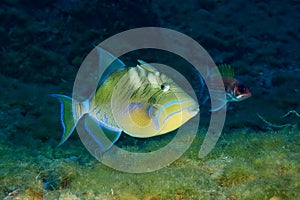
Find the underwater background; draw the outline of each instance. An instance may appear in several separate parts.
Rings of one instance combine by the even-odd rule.
[[[170,199],[174,200],[197,199],[266,199],[270,200],[291,199],[300,199],[300,104],[300,0],[277,1],[201,0],[174,1],[168,0],[118,0],[114,1],[102,0],[35,0],[2,0],[0,4],[0,42],[1,46],[0,63],[0,199],[100,199],[133,200],[137,199],[150,200]],[[148,26],[165,27],[187,34],[201,44],[209,53],[216,64],[230,64],[235,70],[237,78],[250,87],[253,97],[241,102],[236,102],[228,104],[226,122],[221,136],[212,152],[203,159],[198,158],[198,152],[205,136],[209,114],[201,113],[201,122],[195,141],[183,156],[168,166],[155,172],[140,174],[133,174],[117,171],[103,165],[89,154],[76,133],[63,145],[56,149],[62,133],[59,114],[59,103],[48,95],[55,93],[71,95],[76,74],[85,56],[98,44],[110,36],[129,29]],[[122,136],[118,146],[137,151],[150,151],[154,148],[169,141],[174,135],[169,134],[149,139],[139,139]],[[125,62],[135,65],[137,59],[167,64],[179,69],[183,61],[171,55],[161,56],[160,52],[148,52],[143,50],[131,53],[125,58]]]

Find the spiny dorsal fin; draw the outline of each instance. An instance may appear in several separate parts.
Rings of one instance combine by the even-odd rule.
[[[139,64],[136,66],[141,67],[146,70],[153,73],[157,72],[157,69],[155,68],[151,65],[150,64],[143,61],[139,59],[138,62]]]
[[[234,75],[234,69],[230,66],[232,65],[226,64],[222,64],[218,65],[218,68],[222,76],[229,77],[234,77],[235,73]]]

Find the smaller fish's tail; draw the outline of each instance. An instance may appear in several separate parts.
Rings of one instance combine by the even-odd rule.
[[[61,122],[63,129],[63,133],[60,141],[58,145],[59,146],[63,144],[72,134],[76,126],[78,119],[82,116],[76,117],[73,116],[72,103],[72,98],[69,97],[64,95],[58,94],[49,95],[58,99],[61,105],[60,116],[61,114]]]

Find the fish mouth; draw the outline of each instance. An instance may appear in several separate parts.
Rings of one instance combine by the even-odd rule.
[[[200,111],[199,105],[196,103],[192,105],[188,108],[188,111],[190,114],[195,115]]]
[[[237,96],[236,99],[243,100],[247,98],[251,97],[251,93],[246,93],[248,94],[242,94]]]

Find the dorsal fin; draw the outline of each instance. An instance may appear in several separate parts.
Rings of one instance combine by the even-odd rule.
[[[136,66],[141,67],[146,70],[153,73],[157,72],[158,70],[154,67],[148,63],[144,62],[145,61],[138,59],[140,60],[136,60],[138,61],[138,65]]]
[[[218,68],[219,70],[221,75],[225,77],[233,77],[235,76],[234,71],[234,69],[230,66],[232,65],[226,64],[220,64],[219,66],[218,64]]]
[[[106,81],[112,72],[119,70],[121,70],[127,67],[121,60],[113,55],[109,52],[102,48],[98,46],[94,47],[97,49],[99,58],[99,67],[106,65],[107,63],[111,63],[108,68],[104,71],[100,80],[99,81],[98,86],[102,85],[104,81]]]

